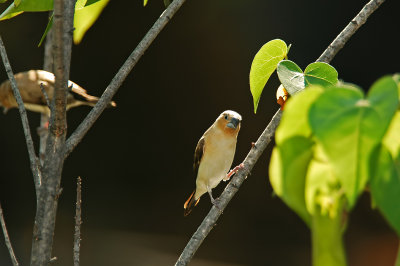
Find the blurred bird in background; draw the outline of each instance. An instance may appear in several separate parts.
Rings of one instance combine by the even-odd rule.
[[[16,82],[26,109],[32,111],[46,114],[46,115],[50,116],[50,110],[46,98],[47,96],[49,101],[51,101],[54,94],[55,74],[42,70],[31,70],[26,72],[22,72],[14,75]],[[77,84],[68,80],[67,110],[74,107],[83,105],[94,106],[97,102],[99,98],[88,94],[84,89]],[[10,81],[6,79],[0,86],[0,104],[4,109],[4,114],[11,108],[17,108],[18,106],[13,94]],[[115,107],[116,103],[112,100],[108,107]],[[46,96],[42,90],[42,87],[46,93]]]
[[[237,138],[240,129],[242,117],[237,113],[228,109],[219,115],[219,116],[213,124],[203,135],[200,139],[195,150],[194,161],[194,170],[197,175],[195,191],[191,195],[184,205],[184,216],[187,216],[191,211],[193,207],[197,205],[202,195],[208,192],[212,202],[215,206],[217,201],[213,198],[211,190],[217,186],[222,180],[229,180],[232,174],[236,172],[240,168],[244,166],[242,165],[238,166],[228,174],[227,173],[231,166],[233,161],[236,148]]]

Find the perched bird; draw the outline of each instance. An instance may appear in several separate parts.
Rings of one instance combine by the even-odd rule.
[[[211,190],[214,188],[223,180],[225,181],[229,179],[233,172],[227,175],[227,173],[232,164],[236,148],[237,137],[239,132],[242,118],[239,114],[233,111],[228,110],[219,115],[219,116],[213,124],[203,135],[200,139],[195,150],[194,161],[194,170],[197,175],[196,182],[196,188],[184,205],[184,216],[187,216],[191,211],[193,207],[197,205],[202,195],[208,192],[212,203],[215,204],[215,200],[212,196]],[[239,167],[243,167],[243,165],[239,166],[233,170],[237,171]]]
[[[54,90],[55,78],[54,74],[43,70],[31,70],[26,72],[22,72],[14,75],[18,87],[26,109],[31,111],[43,113],[50,116],[50,110],[47,103],[46,96],[51,101],[54,94]],[[84,89],[77,84],[68,80],[67,110],[74,107],[82,105],[94,106],[97,102],[99,98],[88,94]],[[13,94],[10,81],[6,79],[0,86],[0,106],[4,107],[4,112],[11,108],[17,108],[18,106]],[[109,103],[109,107],[115,107],[116,105],[114,101]],[[43,93],[42,88],[46,91],[46,95]]]

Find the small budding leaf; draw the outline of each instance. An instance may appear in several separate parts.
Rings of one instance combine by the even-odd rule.
[[[146,6],[148,2],[148,0],[144,0],[143,2],[143,6]]]
[[[277,70],[278,76],[282,84],[291,96],[304,89],[306,87],[310,85],[319,85],[323,86],[334,85],[338,82],[338,74],[336,70],[329,64],[320,62],[312,63],[305,69],[304,73],[298,65],[292,61],[288,60],[282,60],[278,65]]]
[[[286,57],[288,52],[286,43],[280,39],[276,39],[270,41],[264,45],[262,47],[257,53],[254,58],[251,66],[250,75],[250,88],[253,98],[254,108],[254,112],[256,113],[259,101],[264,87],[271,75],[275,70],[279,62]]]

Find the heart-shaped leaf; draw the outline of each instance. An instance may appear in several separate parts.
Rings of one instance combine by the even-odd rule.
[[[372,87],[368,95],[367,99],[365,99],[362,91],[356,88],[350,87],[333,87],[325,91],[314,103],[310,109],[309,116],[309,120],[312,131],[322,146],[331,163],[337,177],[345,191],[349,204],[349,208],[353,207],[358,196],[364,188],[370,174],[369,160],[372,152],[381,141],[398,106],[398,99],[397,86],[391,77],[386,77],[377,81]]]
[[[298,65],[292,61],[288,60],[282,60],[278,65],[277,70],[278,76],[282,84],[289,94],[293,95],[304,89],[306,87],[310,85],[319,85],[324,86],[335,85],[338,81],[338,75],[337,71],[333,67],[326,63],[320,62],[311,63],[305,70],[304,73]]]
[[[311,129],[309,125],[308,118],[309,109],[316,98],[318,98],[323,91],[323,88],[319,86],[312,86],[293,97],[289,98],[285,106],[285,110],[283,113],[281,121],[276,131],[275,136],[275,140],[278,146],[284,141],[289,138],[297,136],[311,137]]]
[[[253,98],[254,108],[254,112],[256,113],[259,101],[264,87],[271,75],[275,70],[279,62],[287,56],[288,49],[286,43],[280,39],[276,39],[270,41],[264,45],[262,47],[257,53],[254,58],[251,66],[250,75],[250,88]]]
[[[372,177],[370,183],[372,199],[383,215],[389,223],[395,230],[398,236],[400,237],[400,165],[400,154],[397,155],[397,158],[393,158],[389,150],[383,145],[381,148],[377,159],[373,157],[372,163],[376,163],[377,168]]]
[[[307,169],[313,153],[312,149],[313,143],[310,139],[301,136],[297,136],[286,140],[281,145],[274,147],[272,154],[269,169],[269,175],[271,184],[276,194],[292,209],[310,226],[310,216],[306,209],[304,190],[305,192],[305,180]]]

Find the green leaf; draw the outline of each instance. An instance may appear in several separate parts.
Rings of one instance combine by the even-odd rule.
[[[8,0],[0,0],[0,4],[4,3]]]
[[[305,179],[308,166],[312,156],[312,149],[313,143],[310,139],[298,136],[285,140],[281,145],[274,147],[272,154],[269,169],[269,175],[271,184],[276,194],[292,209],[310,226],[310,216],[306,208],[304,191],[305,189]]]
[[[169,0],[164,0],[165,9],[166,8],[171,4],[171,1]]]
[[[10,5],[0,16],[0,20],[10,19],[11,18],[15,16],[24,12],[31,12],[48,11],[53,9],[53,0],[40,0],[42,1],[34,0],[22,0],[20,4],[17,7],[14,2],[10,4]]]
[[[52,14],[49,19],[49,21],[46,27],[45,32],[44,32],[38,45],[38,47],[40,47],[48,33],[51,28],[53,24],[53,14]]]
[[[397,87],[393,79],[387,77],[379,80],[372,86],[367,99],[364,99],[363,92],[356,88],[348,87],[333,87],[325,91],[314,103],[310,108],[309,117],[309,121],[313,132],[323,148],[331,163],[337,177],[345,191],[346,196],[349,202],[350,209],[354,206],[357,198],[364,188],[370,174],[369,160],[372,152],[381,141],[398,106],[398,100]]]
[[[383,140],[383,143],[388,150],[389,150],[393,157],[397,157],[400,153],[400,111],[397,111],[394,116]]]
[[[146,6],[148,1],[149,0],[144,0],[143,5],[144,6]]]
[[[289,94],[293,95],[304,89],[306,87],[310,85],[319,85],[324,86],[335,85],[338,81],[338,75],[337,71],[333,67],[326,63],[318,62],[308,65],[304,72],[301,69],[297,64],[292,61],[288,60],[283,60],[278,64],[277,69],[278,76],[282,84]]]
[[[14,0],[14,4],[17,8],[19,6],[22,0]]]
[[[279,39],[275,39],[270,41],[264,45],[260,49],[255,56],[252,63],[250,73],[250,88],[253,98],[254,108],[254,112],[256,113],[259,101],[264,87],[271,75],[275,70],[279,62],[286,57],[287,53],[287,46],[285,42]]]
[[[390,225],[394,228],[399,238],[400,236],[400,162],[400,158],[399,154],[394,160],[390,152],[385,146],[381,146],[381,149],[378,158],[374,158],[370,161],[377,163],[377,168],[372,177],[370,183],[372,199]]]
[[[305,190],[305,199],[308,212],[312,215],[318,214],[327,215],[333,219],[338,215],[340,201],[343,196],[343,192],[341,190],[340,184],[334,174],[333,168],[328,159],[321,146],[317,144],[314,147],[314,157],[311,161],[307,172]]]
[[[83,9],[78,10],[75,12],[74,21],[74,25],[75,29],[73,37],[74,37],[74,42],[75,44],[79,44],[87,31],[95,22],[107,4],[108,4],[109,0],[101,0],[90,5],[86,5]]]
[[[75,11],[81,9],[85,7],[87,0],[77,0],[75,6]]]
[[[285,109],[283,113],[281,121],[276,131],[275,136],[275,140],[278,146],[285,140],[294,136],[298,136],[311,137],[311,129],[309,125],[308,118],[308,113],[311,106],[314,101],[320,96],[324,89],[319,86],[312,86],[298,94],[294,97],[290,97],[285,104]]]

